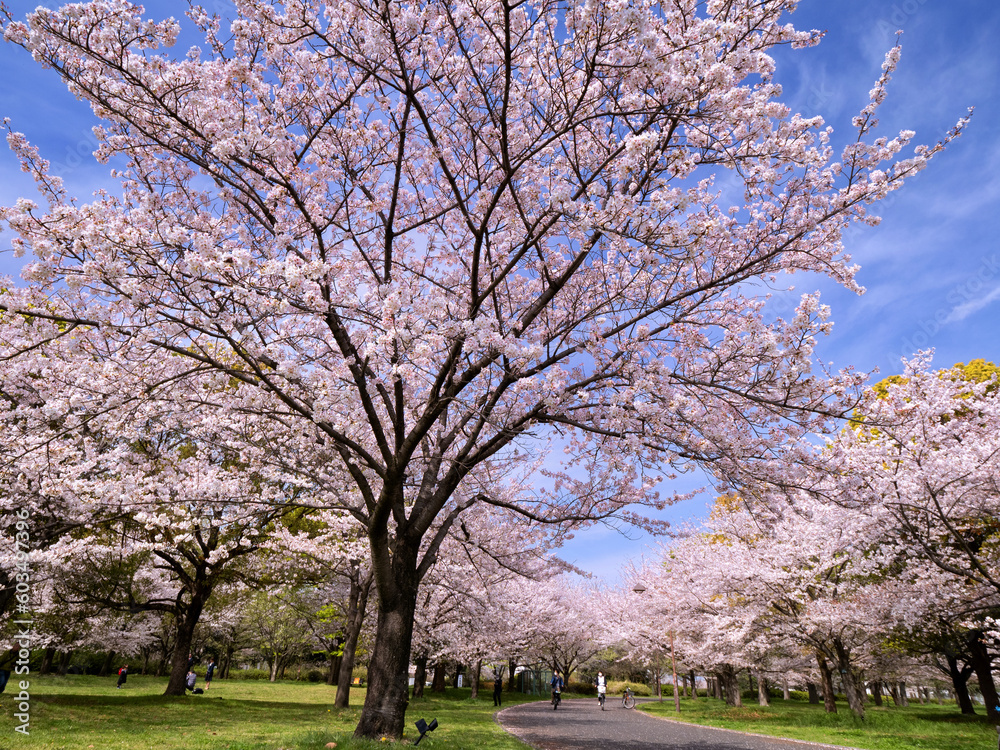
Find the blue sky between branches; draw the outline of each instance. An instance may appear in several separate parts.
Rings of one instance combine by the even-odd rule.
[[[935,363],[941,367],[976,358],[1000,360],[1000,9],[996,0],[836,0],[804,0],[789,20],[798,28],[827,30],[825,41],[810,50],[775,50],[784,102],[805,116],[821,115],[835,129],[834,144],[842,144],[853,136],[851,117],[865,105],[885,55],[902,30],[902,58],[880,113],[880,134],[892,138],[901,128],[916,130],[915,144],[937,141],[973,105],[977,110],[964,135],[930,163],[929,167],[881,206],[882,226],[851,231],[845,244],[861,270],[857,279],[868,291],[860,297],[818,277],[794,277],[795,291],[777,295],[772,304],[778,314],[789,314],[801,293],[821,290],[836,323],[833,333],[819,344],[817,356],[837,368],[851,366],[863,371],[879,370],[878,378],[901,371],[900,359],[926,347],[935,349]],[[100,186],[114,187],[107,169],[90,156],[96,145],[90,128],[96,123],[87,105],[69,94],[57,76],[35,64],[23,50],[3,43],[0,48],[0,115],[40,147],[72,193],[84,199]],[[562,551],[567,560],[611,583],[618,582],[622,561],[650,554],[656,540],[600,527],[579,534]],[[21,196],[34,197],[34,186],[5,148],[0,151],[0,204],[9,205]],[[670,508],[663,516],[675,524],[703,516],[715,494],[710,490],[694,499]],[[146,5],[151,16],[182,15],[186,2],[160,0]],[[664,491],[687,491],[710,482],[691,473]],[[20,261],[0,254],[0,274],[17,275]],[[39,3],[15,0],[6,4],[21,18]],[[8,247],[9,238],[1,237],[0,247]]]

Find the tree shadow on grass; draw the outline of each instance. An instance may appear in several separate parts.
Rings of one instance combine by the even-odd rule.
[[[960,723],[990,725],[989,719],[984,715],[977,714],[973,715],[960,713],[956,707],[954,713],[944,713],[936,711],[931,711],[911,710],[907,715],[924,721],[940,723]]]
[[[124,708],[157,707],[165,707],[170,708],[188,706],[200,708],[209,707],[214,712],[227,708],[250,712],[286,711],[296,709],[313,713],[320,710],[329,710],[336,715],[348,715],[352,712],[360,712],[360,706],[352,706],[345,709],[335,708],[320,702],[261,700],[223,696],[196,695],[178,696],[150,695],[98,695],[82,693],[60,693],[55,694],[32,696],[34,701],[52,706],[67,707]]]

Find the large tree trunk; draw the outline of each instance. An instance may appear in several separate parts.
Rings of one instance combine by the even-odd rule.
[[[41,675],[46,675],[51,672],[53,660],[56,650],[54,647],[47,647],[45,650],[39,673]]]
[[[876,706],[881,707],[883,704],[880,681],[874,680],[869,683],[869,688]]]
[[[113,662],[117,652],[114,650],[110,650],[107,654],[100,669],[99,676],[103,677],[109,674],[113,664]]]
[[[325,680],[326,684],[332,686],[338,684],[340,670],[343,660],[342,652],[339,654],[335,651],[341,647],[339,643],[335,649],[331,649],[328,653],[328,666],[327,675]]]
[[[388,541],[384,539],[373,539],[372,546],[379,601],[375,641],[368,669],[368,687],[360,719],[355,731],[355,737],[379,740],[382,736],[398,740],[403,734],[406,708],[408,704],[408,671],[419,582],[417,563],[419,540],[408,544],[397,537],[394,552],[391,556],[378,555],[378,550],[388,549]]]
[[[770,706],[770,701],[767,680],[762,671],[758,671],[757,675],[758,695],[758,701],[760,706]]]
[[[988,717],[991,723],[1000,725],[1000,702],[992,674],[991,659],[981,631],[971,631],[969,639],[969,647],[970,663],[976,674],[980,691],[983,697]]]
[[[415,666],[415,670],[413,694],[414,699],[423,697],[426,680],[426,667],[428,659],[427,655],[421,655],[414,660]]]
[[[269,681],[273,683],[277,681],[280,659],[276,653],[271,660],[269,666]]]
[[[353,672],[355,664],[357,647],[364,620],[373,579],[373,573],[371,569],[363,576],[355,565],[350,578],[350,587],[347,618],[342,658],[339,669],[335,707],[342,708],[348,707]]]
[[[479,694],[479,690],[482,665],[482,658],[476,661],[474,673],[470,676],[471,690],[470,698],[477,699]]]
[[[235,650],[233,644],[228,644],[226,650],[221,667],[220,674],[220,679],[228,679],[230,676],[230,672],[233,654]]]
[[[816,657],[822,680],[821,683],[825,709],[827,713],[837,713],[837,709],[835,701],[835,695],[831,670],[827,662],[825,657],[821,652],[817,652]]]
[[[508,660],[508,691],[513,692],[515,689],[515,672],[517,664],[515,659],[512,658]]]
[[[691,693],[691,697],[695,700],[698,696],[698,692],[697,688],[696,675],[694,670],[690,670],[689,677],[692,689]],[[706,690],[706,696],[708,694]]]
[[[892,698],[894,706],[901,707],[902,703],[899,693],[899,685],[897,681],[893,680],[889,680],[886,684],[887,689],[891,698]]]
[[[723,688],[726,704],[732,707],[742,707],[742,699],[738,676],[736,669],[731,664],[723,664],[719,673],[723,683]]]
[[[951,679],[957,702],[962,714],[975,714],[975,712],[968,689],[967,682],[972,673],[972,669],[967,663],[961,670],[958,666],[958,659],[950,654],[946,654]]]
[[[865,715],[864,696],[861,679],[850,660],[850,651],[839,638],[834,638],[833,641],[838,657],[837,661],[849,707],[857,717],[864,719]]]
[[[815,684],[811,682],[807,682],[806,685],[808,696],[808,703],[818,705],[820,701],[819,693]]]
[[[446,692],[445,673],[446,675],[446,664],[440,660],[434,664],[431,688],[432,692],[438,693],[442,693]]]
[[[74,651],[72,650],[66,650],[68,651],[62,652],[58,669],[58,674],[61,676],[66,676]]]
[[[782,680],[783,700],[787,701],[791,699],[789,684],[787,674],[784,674]]]
[[[164,695],[181,696],[186,694],[186,677],[188,670],[188,661],[195,627],[199,620],[205,603],[211,593],[211,588],[200,588],[191,596],[191,600],[183,612],[175,612],[176,636],[173,652],[170,677]]]

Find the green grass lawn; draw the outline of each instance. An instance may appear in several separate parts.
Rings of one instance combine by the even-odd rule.
[[[745,705],[741,708],[728,708],[723,701],[702,698],[681,700],[681,715],[676,715],[672,697],[665,696],[663,703],[640,704],[642,709],[655,715],[706,725],[760,734],[826,743],[870,750],[992,750],[997,747],[998,739],[996,729],[987,723],[981,707],[978,716],[963,716],[955,705],[913,704],[907,708],[867,706],[865,721],[855,718],[846,705],[838,702],[838,714],[826,714],[822,705],[811,705],[804,701],[773,699],[771,706]]]
[[[336,689],[325,684],[253,681],[214,681],[207,694],[168,698],[162,695],[167,679],[130,675],[125,689],[116,690],[114,677],[32,677],[30,736],[14,732],[13,704],[16,693],[14,681],[0,697],[0,748],[43,750],[279,750],[318,750],[335,741],[339,750],[385,747],[382,743],[354,742],[351,737],[359,716],[365,690],[354,688],[351,693],[352,708],[341,710],[331,709]],[[418,735],[413,725],[418,718],[438,719],[440,726],[419,745],[430,750],[525,750],[525,744],[505,734],[493,720],[492,691],[487,687],[476,701],[469,699],[469,690],[449,690],[445,697],[435,696],[410,702],[404,739],[413,743]]]
[[[339,711],[331,708],[336,688],[311,682],[215,681],[207,694],[172,698],[163,697],[166,679],[130,675],[126,689],[116,690],[114,677],[32,677],[30,736],[14,733],[13,705],[17,684],[11,683],[0,699],[0,748],[7,750],[112,750],[322,750],[329,742],[337,742],[337,750],[373,750],[387,745],[379,742],[357,742],[351,739],[365,691],[352,689],[352,708]],[[798,701],[775,700],[769,709],[752,705],[732,710],[719,700],[683,700],[681,719],[712,726],[874,750],[991,750],[997,747],[997,733],[982,717],[963,717],[954,706],[914,705],[907,709],[870,707],[867,721],[856,721],[844,705],[837,715],[826,715],[821,707]],[[495,722],[490,689],[473,702],[467,688],[410,702],[404,739],[407,744],[416,740],[415,720],[436,718],[441,726],[419,746],[432,750],[525,750],[526,746],[503,732]],[[673,702],[643,704],[642,709],[673,719]],[[533,699],[528,696],[504,694],[504,706]]]

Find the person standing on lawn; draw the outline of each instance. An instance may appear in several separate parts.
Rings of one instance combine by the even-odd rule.
[[[117,689],[121,689],[127,680],[128,669],[128,665],[126,663],[118,672]]]
[[[216,667],[215,663],[214,658],[210,658],[206,673],[205,684],[205,688],[206,692],[210,687]]]

